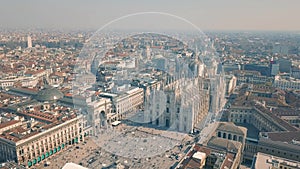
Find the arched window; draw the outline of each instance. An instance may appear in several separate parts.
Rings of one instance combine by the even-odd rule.
[[[233,135],[233,140],[237,141],[237,136],[235,135]]]
[[[168,119],[166,119],[166,127],[170,127],[170,120]]]
[[[232,139],[232,135],[230,134],[228,134],[228,139],[231,140]]]
[[[105,112],[106,111],[101,111],[99,117],[100,115],[100,121],[101,119],[100,126],[105,126],[106,124],[105,125],[107,118]]]
[[[223,138],[226,138],[226,133],[223,133]]]
[[[220,130],[218,133],[218,137],[222,137]]]

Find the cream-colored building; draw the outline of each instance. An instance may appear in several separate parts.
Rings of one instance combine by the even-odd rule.
[[[94,131],[92,132],[95,132],[101,128],[103,128],[107,127],[108,123],[109,125],[113,119],[114,115],[112,112],[112,103],[110,99],[106,98],[100,98],[88,104],[87,111],[88,113],[86,117],[87,119],[87,123],[92,126],[92,127]]]
[[[113,108],[113,113],[115,114],[113,119],[114,121],[117,120],[123,119],[127,114],[136,112],[137,109],[141,108],[144,102],[144,91],[142,88],[134,87],[130,87],[127,89],[123,89],[123,90],[111,93],[101,93],[100,95],[101,97],[110,98],[111,102],[112,100]]]
[[[258,152],[255,158],[255,160],[252,167],[250,168],[257,169],[267,168],[270,169],[299,169],[300,167],[300,162],[291,160],[278,157],[271,155]]]
[[[217,130],[216,128],[217,137],[226,139],[241,142],[244,146],[247,133],[247,129],[243,127],[237,126],[232,123],[228,122],[224,123],[219,123]]]
[[[300,90],[300,80],[295,79],[291,78],[283,78],[279,76],[275,76],[275,78],[273,86],[284,90],[290,89],[288,90]]]
[[[0,123],[0,134],[4,133],[3,132],[16,127],[21,125],[24,123],[20,120],[10,120],[12,121],[3,122],[5,123]]]
[[[279,157],[297,161],[300,162],[300,142],[298,141],[300,137],[300,131],[288,131],[284,132],[261,132],[259,135],[259,140],[257,146],[257,152],[268,154]]]
[[[74,114],[69,116],[63,117],[60,121],[56,121],[50,124],[40,125],[40,123],[34,122],[29,122],[24,125],[7,131],[2,133],[0,137],[0,160],[3,161],[11,160],[15,161],[19,164],[29,168],[39,163],[61,151],[63,151],[66,147],[66,146],[74,144],[84,140],[83,131],[82,121],[83,119],[81,115],[77,116]]]
[[[258,129],[261,131],[294,131],[296,130],[292,125],[273,114],[266,108],[262,105],[259,105],[258,102],[255,106],[255,104],[251,105],[243,105],[245,106],[239,105],[235,106],[231,106],[229,115],[228,120],[229,122],[240,123],[248,123],[252,124]]]
[[[268,109],[262,105],[259,104],[259,103],[253,104],[248,103],[244,105],[237,105],[231,106],[229,112],[228,121],[231,122],[242,124],[250,124],[260,131],[269,132],[276,132],[293,131],[297,131],[297,129],[293,126],[284,120],[274,114]],[[253,136],[247,136],[245,145],[244,154],[243,152],[244,159],[242,160],[252,161],[253,157],[258,150],[258,142],[259,142],[258,138],[253,138]]]
[[[139,88],[134,88],[132,89],[127,91],[123,94],[122,94],[115,99],[114,102],[116,109],[116,113],[117,113],[119,118],[122,118],[123,115],[126,115],[126,113],[131,113],[129,112],[134,111],[142,105],[144,101],[144,93],[143,89]]]
[[[237,126],[233,123],[229,122],[219,122],[215,131],[214,130],[214,135],[208,140],[207,145],[210,147],[219,148],[229,152],[235,153],[235,157],[234,162],[232,166],[232,168],[238,168],[240,164],[242,161],[246,139],[247,133],[247,129],[243,127],[239,126]]]
[[[18,82],[20,82],[23,88],[24,87],[34,87],[37,85],[39,80],[43,77],[44,77],[48,76],[49,72],[48,70],[38,70],[34,71],[26,71],[24,75],[22,76],[12,76],[14,77],[0,79],[0,88],[5,88],[13,86]]]

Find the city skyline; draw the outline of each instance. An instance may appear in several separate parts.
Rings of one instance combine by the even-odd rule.
[[[0,169],[13,168],[51,169],[66,168],[91,169],[96,168],[119,169],[161,168],[180,169],[192,168],[237,169],[264,168],[285,169],[300,169],[300,25],[298,21],[300,1],[292,0],[261,0],[243,1],[233,0],[189,1],[169,0],[160,1],[116,0],[107,1],[101,0],[27,1],[6,0],[1,2],[0,11],[0,160]]]
[[[225,2],[215,0],[210,2],[198,1],[190,1],[184,2],[167,0],[162,2],[157,1],[145,2],[136,1],[136,0],[124,2],[120,1],[114,1],[108,2],[90,0],[88,1],[42,1],[31,0],[24,2],[6,1],[2,2],[0,9],[2,14],[0,16],[1,28],[12,29],[10,28],[21,29],[35,28],[70,29],[97,29],[117,18],[136,13],[147,12],[160,12],[167,13],[184,18],[203,30],[252,30],[291,31],[300,31],[300,23],[296,22],[300,13],[297,8],[300,4],[297,0],[290,0],[288,4],[286,1],[276,0],[252,1],[242,2],[235,0],[229,0]],[[130,23],[132,27],[140,26],[139,23]],[[165,25],[163,20],[157,25]]]

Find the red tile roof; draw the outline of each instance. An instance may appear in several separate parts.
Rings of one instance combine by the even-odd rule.
[[[11,125],[13,125],[21,121],[16,120],[12,120],[7,122],[1,123],[0,124],[0,129],[7,127]]]

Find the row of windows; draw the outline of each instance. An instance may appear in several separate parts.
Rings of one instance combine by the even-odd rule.
[[[243,137],[241,136],[234,135],[230,133],[220,132],[219,130],[218,135],[218,137],[230,140],[238,141],[243,142]]]
[[[252,141],[248,141],[246,142],[245,151],[247,152],[256,153],[257,151],[257,143],[253,143]]]
[[[40,155],[54,148],[63,143],[72,140],[70,139],[75,137],[75,135],[73,134],[71,135],[69,135],[64,138],[60,139],[62,140],[56,140],[55,142],[48,144],[50,143],[43,145],[42,146],[40,150],[37,146],[36,149],[36,151],[34,151],[34,146],[33,144],[30,150],[30,147],[27,147],[27,151],[28,159],[32,159],[30,158],[35,157],[38,155]],[[20,155],[24,155],[22,154],[24,153],[20,154]],[[31,153],[30,151],[31,149]],[[23,152],[23,149],[22,150]]]
[[[1,86],[4,87],[13,86],[14,83],[2,83]]]
[[[289,167],[285,167],[281,166],[278,168],[283,169],[294,169],[294,166],[293,168]]]
[[[44,139],[36,141],[32,141],[31,143],[31,147],[33,151],[35,147],[37,149],[38,149],[40,145],[42,145],[41,146],[45,144],[47,145],[47,143],[51,143],[52,141],[53,140],[59,141],[59,138],[62,138],[63,140],[63,135],[65,139],[69,138],[70,140],[71,136],[74,137],[74,132],[76,136],[77,134],[77,126],[75,125],[71,125],[73,126],[68,126],[68,128],[67,128],[62,131],[56,133],[51,136],[47,137]],[[24,151],[22,148],[23,147],[19,147],[19,151],[21,155],[22,153],[23,155]],[[28,144],[25,146],[28,146],[27,150],[29,151],[29,147]],[[56,144],[56,142],[53,143]],[[49,145],[53,146],[51,144]],[[75,133],[74,131],[75,129]]]
[[[245,112],[243,113],[249,113],[247,112],[251,113],[253,111],[249,110],[241,110],[231,109],[231,112],[236,112],[241,113]]]
[[[287,157],[293,158],[291,157],[297,157],[295,158],[299,159],[299,155],[291,154],[290,154],[286,152],[282,152],[277,150],[277,151],[273,149],[266,148],[260,147],[259,150],[268,152],[268,153],[272,152],[274,154],[275,153],[280,154],[284,154],[282,155],[286,158]]]
[[[231,117],[234,118],[232,117],[239,118],[237,117],[242,118],[250,118],[253,116],[246,114],[239,114],[231,113]]]

